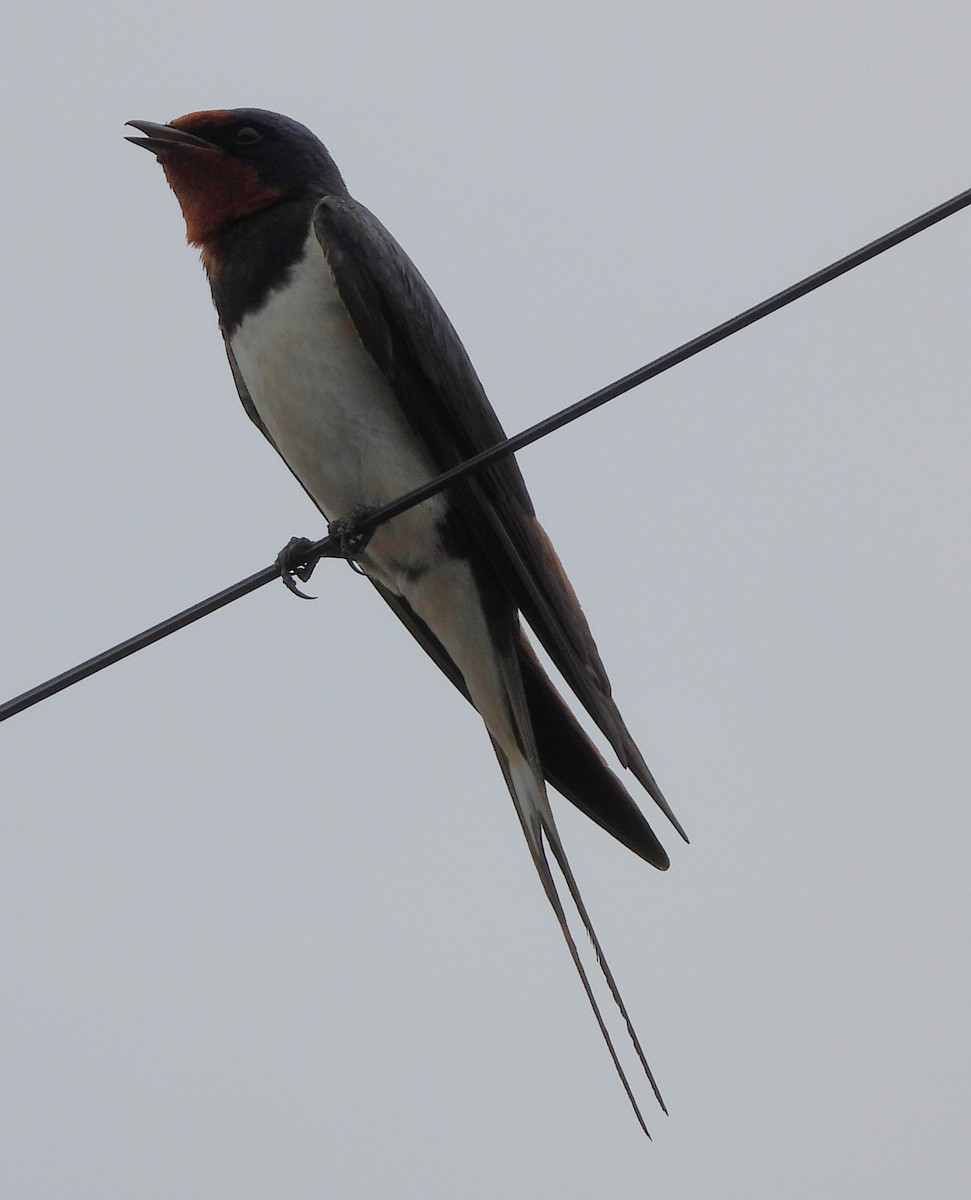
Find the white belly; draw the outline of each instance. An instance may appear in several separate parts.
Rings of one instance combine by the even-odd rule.
[[[312,230],[303,256],[284,288],[274,292],[261,310],[246,317],[231,338],[233,354],[259,416],[285,460],[329,520],[345,516],[357,505],[380,506],[415,488],[438,472],[408,425],[385,378],[363,346],[338,295],[330,270]],[[493,736],[511,755],[517,750],[489,631],[469,562],[443,553],[438,527],[447,505],[441,494],[377,528],[360,560],[366,572],[405,599],[445,646],[464,677],[473,700]]]
[[[283,288],[274,292],[259,313],[247,315],[230,340],[233,353],[259,416],[283,457],[329,521],[345,515],[358,504],[373,507],[393,500],[437,474],[431,460],[410,429],[384,377],[363,346],[338,295],[330,270],[312,230],[302,259]],[[440,495],[379,528],[372,539],[363,565],[397,592],[395,575],[428,567],[439,546],[435,527],[446,507]]]

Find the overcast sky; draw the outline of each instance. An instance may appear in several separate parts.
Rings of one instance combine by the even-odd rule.
[[[969,750],[971,213],[964,213],[520,455],[536,504],[584,603],[626,719],[694,844],[684,848],[659,819],[673,868],[658,874],[561,803],[556,810],[578,877],[672,1113],[665,1119],[643,1094],[653,1145],[633,1121],[534,873],[483,727],[359,577],[340,564],[321,564],[305,605],[276,584],[5,724],[0,731],[0,1195],[11,1200],[307,1200],[318,1197],[957,1198],[966,1195],[969,1161]],[[255,104],[296,116],[327,142],[353,192],[396,233],[448,309],[510,433],[531,423],[970,185],[967,4],[547,3],[167,4],[150,16],[122,4],[13,3],[3,35],[2,352],[0,687],[6,698],[265,565],[292,534],[320,535],[323,521],[238,406],[203,274],[157,164],[122,140],[126,119],[165,120],[192,109]]]

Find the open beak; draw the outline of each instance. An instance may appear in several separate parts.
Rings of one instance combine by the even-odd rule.
[[[206,151],[214,153],[221,153],[218,147],[192,134],[169,125],[143,121],[133,120],[126,123],[148,136],[142,137],[126,136],[126,140],[159,155],[174,151],[187,150]]]

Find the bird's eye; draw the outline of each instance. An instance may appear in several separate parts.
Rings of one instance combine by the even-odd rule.
[[[262,134],[253,127],[245,126],[237,129],[234,135],[234,139],[237,143],[246,144],[251,144],[261,140]]]

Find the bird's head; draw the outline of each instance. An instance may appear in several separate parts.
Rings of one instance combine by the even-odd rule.
[[[189,242],[206,250],[232,222],[289,199],[314,199],[345,191],[341,177],[326,148],[308,128],[286,117],[262,109],[196,111],[164,124],[135,120],[127,123],[146,136],[126,139],[155,153],[183,211]]]

